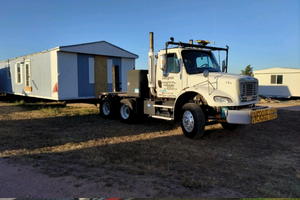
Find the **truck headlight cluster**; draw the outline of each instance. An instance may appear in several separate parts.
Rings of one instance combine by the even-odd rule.
[[[222,103],[232,103],[233,101],[231,99],[227,97],[215,96],[214,99],[215,102]]]

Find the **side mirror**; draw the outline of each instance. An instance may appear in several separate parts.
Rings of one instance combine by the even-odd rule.
[[[225,60],[223,60],[222,63],[222,72],[226,72],[225,71],[227,72],[227,67],[225,63]]]
[[[161,58],[160,69],[164,71],[167,69],[167,58],[166,54],[162,55],[161,54]]]

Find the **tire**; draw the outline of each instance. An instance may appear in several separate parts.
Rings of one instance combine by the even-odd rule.
[[[113,112],[114,114],[112,103],[109,99],[105,99],[101,101],[100,106],[100,116],[106,119],[113,119],[114,115]]]
[[[225,122],[222,122],[221,124],[224,129],[229,131],[233,131],[237,130],[240,126],[239,124],[233,124]]]
[[[125,99],[121,100],[119,108],[120,116],[120,121],[126,123],[132,123],[134,121],[135,115],[135,102],[133,100],[129,99]]]
[[[186,137],[190,138],[191,139],[196,139],[200,138],[204,135],[205,127],[205,117],[201,108],[201,107],[194,103],[187,103],[182,107],[181,114],[181,126],[182,130]]]

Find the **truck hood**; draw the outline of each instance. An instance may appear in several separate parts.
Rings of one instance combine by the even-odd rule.
[[[202,75],[204,74],[197,74],[189,76],[189,81],[190,83],[194,82],[194,83],[200,80],[208,80],[212,83],[221,84],[229,84],[238,81],[248,82],[249,81],[253,81],[257,80],[256,78],[248,76],[239,75],[227,73],[219,72],[210,72],[207,78]]]
[[[189,75],[188,80],[189,90],[197,91],[209,101],[212,106],[232,106],[245,104],[249,104],[251,102],[249,101],[241,103],[240,100],[243,96],[249,96],[243,92],[246,90],[240,87],[246,85],[251,87],[251,89],[256,91],[258,84],[258,80],[254,77],[231,74],[219,72],[210,72],[208,76],[206,77],[202,74]],[[213,98],[216,96],[221,97],[225,97],[230,98],[233,102],[230,104],[224,104],[216,103]],[[252,103],[255,101],[251,101]]]

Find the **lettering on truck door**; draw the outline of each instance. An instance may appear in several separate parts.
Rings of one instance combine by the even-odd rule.
[[[160,96],[168,98],[175,98],[181,90],[182,86],[180,61],[177,57],[176,53],[171,53],[167,55],[168,69],[165,71],[163,71],[161,79],[161,87],[158,92],[159,92]]]

